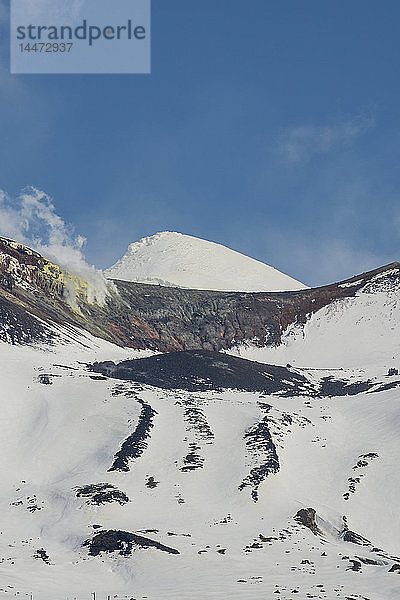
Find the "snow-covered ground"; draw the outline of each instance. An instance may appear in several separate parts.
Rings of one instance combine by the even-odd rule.
[[[283,291],[304,289],[306,286],[272,267],[216,243],[175,232],[161,232],[131,244],[126,253],[117,263],[104,272],[108,278],[187,288],[226,291]]]
[[[0,344],[2,394],[0,572],[0,597],[33,597],[38,600],[85,599],[94,591],[98,598],[198,599],[231,598],[367,598],[373,600],[398,600],[400,587],[399,574],[388,572],[395,560],[382,559],[380,565],[363,564],[360,572],[351,570],[352,560],[378,558],[371,550],[342,540],[339,535],[345,514],[350,528],[366,538],[387,554],[400,555],[400,523],[397,517],[400,476],[398,471],[400,410],[396,390],[338,398],[283,398],[233,391],[198,393],[165,391],[116,380],[93,378],[84,363],[100,359],[120,360],[145,354],[123,349],[87,337],[87,346],[67,345],[48,351]],[[263,462],[263,453],[246,447],[245,434],[266,416],[279,458],[280,472],[269,475],[260,488],[259,502],[252,501],[249,488],[237,489],[252,467]],[[180,552],[173,555],[154,549],[137,549],[130,557],[104,554],[90,557],[83,543],[102,530],[120,530],[144,535]],[[137,425],[144,404],[156,411],[142,455],[129,462],[129,471],[109,471],[115,454]],[[76,497],[76,489],[98,483],[108,483],[127,495],[131,502],[88,505],[85,497]],[[324,537],[318,537],[293,519],[299,508],[315,508]],[[194,443],[200,468],[184,470]],[[365,466],[357,467],[361,455],[378,455]],[[354,493],[349,493],[349,478],[359,477]],[[50,564],[38,557],[37,550],[44,550]],[[52,383],[42,383],[45,374]],[[348,378],[359,375],[347,371]]]
[[[87,369],[86,364],[101,360],[121,360],[150,354],[121,348],[86,335],[48,350],[0,344],[2,417],[0,499],[0,598],[18,597],[39,600],[87,600],[94,591],[98,600],[130,598],[153,600],[197,599],[201,600],[279,598],[286,600],[313,598],[332,600],[399,600],[400,591],[400,521],[398,516],[400,440],[399,376],[386,376],[388,367],[398,367],[399,293],[392,287],[380,282],[361,291],[354,298],[341,300],[311,316],[306,325],[288,330],[282,347],[274,349],[241,348],[240,355],[266,362],[290,363],[315,384],[328,377],[349,382],[372,380],[376,387],[353,396],[329,397],[298,396],[286,397],[228,390],[207,392],[168,391],[100,376]],[[118,552],[91,555],[86,542],[107,531],[120,531],[145,537],[179,553],[172,554],[157,548],[136,548],[129,557]],[[259,485],[257,503],[251,495],[251,486],[241,486],[251,472],[268,464],[271,457],[264,434],[254,436],[261,423],[268,427],[279,462],[279,472],[271,471]],[[314,508],[320,536],[294,519],[300,509]],[[140,432],[124,458],[124,470],[110,470],[134,432]],[[111,490],[113,502],[93,503],[97,490]],[[360,545],[344,539],[347,528],[366,539]],[[119,549],[128,550],[124,541]]]
[[[305,325],[291,325],[283,335],[282,344],[276,347],[257,348],[249,344],[234,350],[230,353],[252,360],[274,364],[290,364],[301,367],[332,368],[361,367],[369,367],[373,370],[387,371],[391,367],[400,368],[400,291],[385,281],[376,281],[362,289],[353,297],[337,300],[309,317]]]

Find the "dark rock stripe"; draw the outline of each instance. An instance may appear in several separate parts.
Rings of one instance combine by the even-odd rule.
[[[158,413],[149,405],[141,400],[137,400],[142,406],[141,415],[140,413],[138,424],[135,430],[123,443],[120,450],[116,453],[113,464],[108,471],[123,471],[128,472],[130,469],[129,462],[140,457],[146,449],[148,444],[146,440],[150,437],[150,431],[153,426],[153,416]]]
[[[249,485],[252,489],[251,495],[254,501],[258,502],[258,489],[261,483],[272,473],[276,473],[280,470],[279,458],[268,427],[268,417],[265,417],[261,422],[247,431],[245,435],[246,447],[249,454],[259,460],[260,464],[251,469],[250,473],[239,486],[239,490],[242,490]]]

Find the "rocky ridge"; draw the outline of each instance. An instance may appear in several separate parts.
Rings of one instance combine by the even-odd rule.
[[[251,293],[206,291],[164,287],[116,280],[110,281],[109,292],[103,305],[88,302],[84,284],[78,277],[73,279],[76,290],[76,307],[67,302],[65,274],[60,268],[25,246],[0,237],[0,339],[7,342],[33,344],[44,341],[51,343],[64,335],[78,336],[76,330],[85,331],[121,346],[165,352],[200,349],[217,351],[229,349],[244,343],[251,343],[260,347],[278,345],[285,330],[292,324],[304,325],[310,316],[322,308],[339,300],[353,297],[360,291],[367,293],[379,282],[393,287],[400,283],[400,263],[393,263],[341,282],[317,288],[289,292]]]

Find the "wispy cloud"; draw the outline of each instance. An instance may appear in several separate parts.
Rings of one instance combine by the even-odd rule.
[[[357,248],[348,240],[337,238],[319,240],[314,243],[303,244],[299,244],[296,249],[296,260],[299,269],[304,269],[306,265],[311,267],[312,274],[312,278],[314,285],[322,285],[327,284],[341,280],[381,266],[389,262],[389,259],[385,256],[368,250],[364,248]]]
[[[275,258],[272,262],[277,268],[286,272],[293,277],[312,287],[333,283],[378,267],[393,261],[396,258],[383,252],[375,251],[360,245],[357,239],[349,239],[332,233],[325,236],[318,236],[303,235],[299,232],[291,232],[275,229],[268,229],[264,236],[268,241]],[[264,261],[268,263],[271,259],[266,256]]]
[[[106,283],[102,272],[87,264],[83,252],[86,240],[83,236],[76,234],[73,227],[69,225],[57,214],[54,206],[49,196],[36,188],[30,187],[25,190],[16,198],[12,198],[0,189],[0,235],[11,238],[36,250],[45,257],[66,269],[70,272],[83,278],[89,283],[88,295],[91,302],[95,299],[103,301],[106,291]],[[75,298],[70,298],[73,302]]]
[[[306,162],[311,159],[314,155],[322,154],[326,154],[336,149],[350,144],[356,139],[372,129],[375,125],[375,120],[371,117],[357,117],[340,121],[333,124],[320,126],[314,125],[303,125],[292,128],[285,131],[280,136],[278,145],[279,153],[285,157],[290,163],[299,163]]]

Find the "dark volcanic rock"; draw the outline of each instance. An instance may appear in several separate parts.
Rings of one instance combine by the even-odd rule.
[[[139,457],[147,447],[147,438],[149,438],[149,433],[153,425],[153,418],[156,413],[151,406],[141,400],[137,401],[142,405],[142,409],[136,429],[123,443],[120,450],[116,454],[112,465],[108,471],[130,471],[129,462]]]
[[[191,290],[115,281],[122,302],[121,306],[113,301],[113,324],[126,339],[126,343],[134,339],[136,346],[157,349],[161,351],[188,350],[200,348],[217,351],[234,347],[246,341],[251,341],[260,347],[280,344],[282,334],[290,324],[305,324],[310,315],[339,299],[353,296],[377,274],[388,271],[387,280],[397,287],[400,282],[400,268],[397,262],[345,281],[346,286],[335,284],[313,289],[290,292],[258,293],[244,293]]]
[[[182,289],[120,281],[114,281],[116,291],[111,291],[104,305],[90,304],[82,292],[77,295],[78,312],[66,302],[65,285],[62,271],[34,251],[4,238],[0,238],[0,339],[12,343],[53,343],[58,337],[56,331],[61,325],[76,340],[76,327],[119,345],[143,349],[148,348],[164,352],[197,349],[215,350],[229,349],[249,340],[260,347],[280,344],[282,334],[290,324],[304,324],[312,314],[337,300],[354,296],[362,287],[367,291],[374,291],[374,276],[383,273],[385,283],[395,288],[400,282],[400,266],[397,262],[342,282],[318,288],[291,292],[259,293],[239,293]]]
[[[382,561],[377,560],[364,557],[362,557],[356,556],[355,558],[359,560],[362,563],[368,565],[381,565],[382,563]]]
[[[147,488],[153,489],[157,487],[159,483],[158,480],[157,482],[153,476],[150,476],[145,484]]]
[[[92,484],[77,488],[76,489],[76,497],[83,497],[87,498],[87,504],[99,505],[108,503],[117,502],[122,506],[130,501],[127,495],[123,492],[119,490],[113,485],[105,483],[101,483],[97,484]]]
[[[184,472],[192,471],[203,467],[204,460],[198,452],[201,448],[194,443],[190,443],[187,455],[183,458],[183,465],[180,470]]]
[[[53,383],[52,378],[52,376],[48,374],[40,374],[38,377],[38,382],[44,385],[50,385]]]
[[[371,380],[350,383],[342,380],[336,380],[331,376],[324,378],[321,383],[319,393],[322,396],[326,396],[330,397],[339,396],[355,395],[370,390],[374,385]]]
[[[204,414],[200,407],[190,404],[190,400],[186,400],[185,405],[184,420],[186,425],[187,431],[195,433],[197,439],[200,439],[210,444],[214,438],[214,435]]]
[[[91,540],[87,540],[83,545],[89,547],[89,555],[96,556],[103,552],[109,553],[116,552],[123,556],[127,556],[131,555],[133,550],[144,548],[154,548],[172,554],[179,554],[178,550],[164,545],[156,541],[129,532],[114,530],[108,530],[96,534]]]
[[[315,535],[322,535],[322,531],[319,528],[316,523],[316,513],[315,509],[311,508],[301,509],[297,512],[295,516],[295,520],[311,530]]]
[[[353,559],[349,559],[349,561],[351,564],[351,566],[346,570],[351,570],[357,572],[361,571],[361,562],[358,560]]]
[[[373,393],[385,391],[399,387],[400,387],[400,381],[394,381],[396,382],[391,382],[380,386],[369,391],[368,393]]]
[[[44,562],[49,565],[51,564],[50,558],[49,557],[46,551],[42,548],[37,550],[36,551],[33,557],[33,558],[42,560]]]
[[[96,363],[91,367],[93,371],[105,374],[115,378],[134,381],[165,389],[181,389],[191,391],[199,391],[231,389],[271,393],[286,393],[290,395],[309,395],[315,393],[311,385],[304,376],[285,367],[276,366],[255,362],[221,353],[202,350],[204,351],[185,351],[153,356],[147,358],[125,361],[113,366],[108,363]]]
[[[363,546],[371,546],[371,542],[365,538],[358,534],[352,531],[348,530],[343,534],[343,539],[348,542]]]
[[[268,417],[265,417],[261,422],[247,431],[245,435],[246,446],[246,450],[251,453],[260,464],[252,468],[249,474],[239,486],[239,490],[242,490],[249,485],[252,489],[251,495],[254,501],[258,502],[258,489],[260,485],[268,475],[278,472],[280,467],[278,455],[268,427]]]

